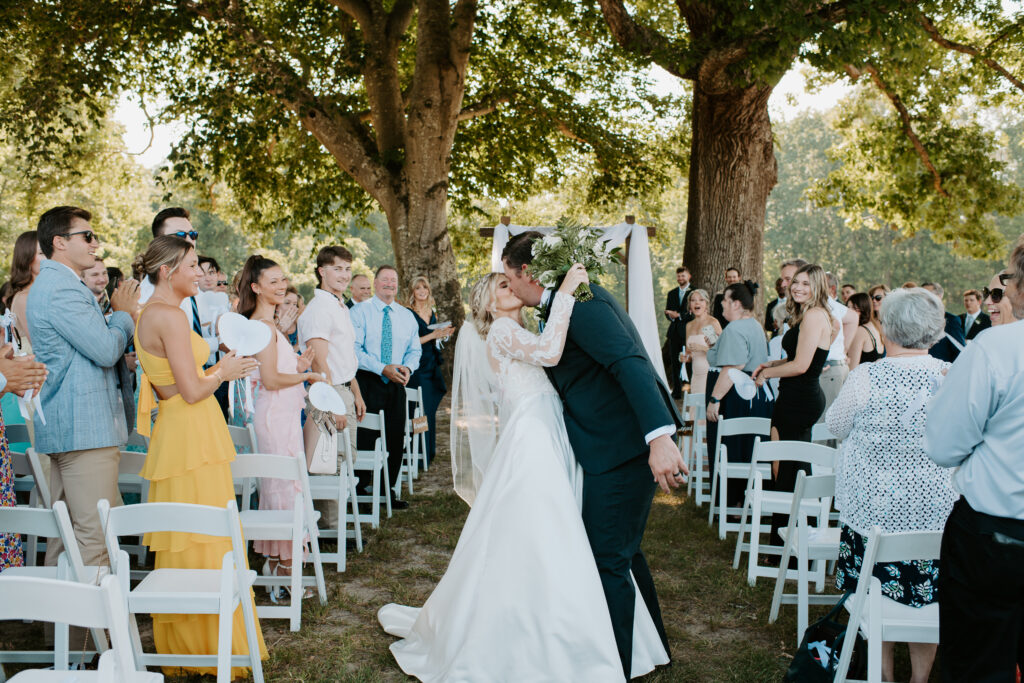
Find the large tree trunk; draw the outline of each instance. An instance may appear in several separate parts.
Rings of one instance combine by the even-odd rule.
[[[772,133],[767,104],[772,88],[762,85],[711,93],[699,77],[694,85],[688,212],[683,263],[690,269],[695,283],[711,292],[720,291],[724,285],[724,270],[729,267],[739,268],[743,278],[762,283],[763,238],[767,198],[777,179],[777,166],[772,143]]]
[[[458,329],[464,318],[460,286],[454,252],[446,229],[447,211],[447,169],[439,172],[445,184],[445,188],[424,192],[415,184],[403,200],[383,204],[388,221],[400,280],[400,300],[406,300],[412,280],[419,276],[425,276],[430,283],[438,308],[439,321],[451,321]]]

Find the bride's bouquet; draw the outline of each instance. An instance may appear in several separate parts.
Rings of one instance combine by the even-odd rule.
[[[620,262],[620,248],[607,249],[598,232],[574,220],[562,217],[557,223],[553,232],[534,242],[532,246],[533,258],[529,268],[530,275],[546,287],[554,287],[575,263],[582,263],[591,279],[603,273],[612,261]],[[588,301],[594,297],[588,284],[582,283],[573,293],[576,300],[581,302]]]

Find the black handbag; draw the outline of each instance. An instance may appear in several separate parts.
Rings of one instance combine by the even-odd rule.
[[[805,632],[798,649],[783,680],[787,683],[832,683],[837,669],[848,625],[840,623],[836,620],[844,603],[853,593],[847,592],[826,616],[811,624]],[[858,632],[848,673],[848,677],[863,679],[866,675],[866,641]]]

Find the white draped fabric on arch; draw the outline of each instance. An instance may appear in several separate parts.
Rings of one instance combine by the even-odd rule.
[[[662,359],[654,300],[653,282],[647,228],[637,223],[624,222],[613,226],[591,228],[602,233],[602,241],[617,247],[630,238],[627,268],[628,312],[642,339],[645,349],[662,381],[668,384]],[[510,237],[532,229],[546,235],[553,231],[555,227],[537,227],[499,224],[494,229],[491,258],[492,272],[503,272],[501,253]]]

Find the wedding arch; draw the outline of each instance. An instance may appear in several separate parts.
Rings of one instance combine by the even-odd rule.
[[[654,290],[648,238],[654,229],[645,227],[636,223],[633,216],[627,216],[625,221],[614,226],[590,228],[603,234],[601,240],[614,246],[624,245],[626,273],[626,309],[641,337],[644,347],[661,379],[668,385],[667,378],[662,358],[654,300]],[[508,217],[502,217],[502,221],[492,229],[481,229],[482,236],[493,236],[491,255],[491,267],[493,272],[502,272],[501,253],[510,237],[532,229],[546,235],[554,230],[553,226],[543,227],[513,225]]]

